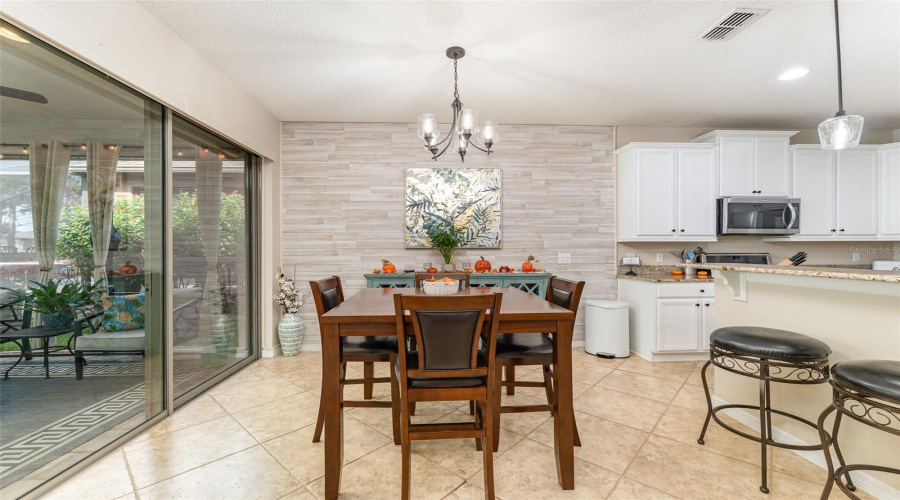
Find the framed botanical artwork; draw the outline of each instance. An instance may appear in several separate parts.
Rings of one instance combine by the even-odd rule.
[[[502,171],[498,168],[410,168],[406,170],[405,189],[405,248],[431,248],[427,234],[429,227],[453,223],[460,232],[460,248],[500,248],[502,243]]]

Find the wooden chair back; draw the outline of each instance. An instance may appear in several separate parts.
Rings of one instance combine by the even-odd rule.
[[[394,296],[399,346],[406,345],[406,338],[414,338],[418,347],[417,351],[409,356],[400,355],[401,387],[407,387],[408,378],[455,378],[488,377],[495,353],[502,293],[493,293],[479,296],[419,296],[398,294]],[[484,333],[486,351],[479,356],[479,343]]]
[[[330,278],[309,282],[316,309],[318,319],[320,323],[323,315],[344,301],[344,297],[340,278],[337,275]]]
[[[574,281],[552,276],[548,284],[546,300],[558,306],[564,307],[577,314],[578,309],[585,283],[584,281]]]
[[[445,277],[461,281],[461,288],[468,288],[470,285],[470,273],[458,272],[460,273],[416,273],[415,278],[415,288],[422,288],[422,282],[426,279],[435,279],[439,280]]]

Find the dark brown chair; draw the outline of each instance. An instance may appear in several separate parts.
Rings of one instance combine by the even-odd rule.
[[[392,336],[367,336],[365,337],[342,337],[341,403],[343,407],[367,407],[390,408],[392,412],[394,443],[400,445],[398,405],[394,404],[399,395],[399,388],[394,370],[390,369],[390,377],[374,377],[374,362],[390,362],[389,368],[395,363],[397,354],[397,340]],[[329,311],[344,301],[344,297],[340,277],[333,277],[317,281],[309,281],[320,326],[322,315]],[[374,383],[391,383],[392,402],[371,401]],[[343,386],[348,384],[364,384],[364,401],[343,401]],[[364,370],[363,379],[346,379],[347,362],[362,362]],[[320,441],[324,422],[324,401],[320,395],[320,405],[313,438],[314,443]]]
[[[545,333],[532,333],[528,334],[500,334],[497,340],[495,390],[498,396],[494,401],[494,450],[498,450],[500,413],[510,413],[550,411],[552,415],[554,404],[554,375],[552,370],[553,356],[555,338]],[[576,314],[585,284],[584,280],[577,282],[553,276],[549,281],[546,298],[549,302],[568,309]],[[516,387],[544,387],[548,404],[541,405],[501,406],[501,387],[506,387],[508,395],[513,395]],[[521,381],[515,380],[515,366],[531,366],[538,365],[542,366],[543,382]],[[581,446],[580,438],[575,424],[574,429],[574,445]],[[502,381],[501,368],[505,368],[506,380]]]
[[[470,273],[416,273],[415,278],[415,288],[422,288],[422,281],[426,279],[435,279],[439,280],[445,277],[461,281],[461,288],[468,288],[470,285]]]
[[[494,293],[474,296],[418,296],[398,294],[394,297],[399,345],[406,345],[406,338],[414,338],[419,349],[400,356],[395,368],[400,382],[400,419],[402,454],[402,500],[410,499],[411,451],[410,446],[411,440],[438,439],[474,439],[483,453],[484,485],[486,499],[494,499],[493,461],[492,446],[494,427],[492,423],[494,362],[502,294]],[[410,424],[411,406],[416,402],[439,401],[468,401],[475,401],[475,421],[466,423],[428,424]],[[481,338],[485,339],[484,350],[478,350]]]

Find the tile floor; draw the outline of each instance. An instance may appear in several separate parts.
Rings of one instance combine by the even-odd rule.
[[[552,444],[552,421],[543,413],[504,414],[501,424],[501,448],[495,456],[496,493],[501,499],[542,498],[629,499],[700,498],[819,498],[825,471],[791,452],[775,448],[770,457],[770,496],[758,492],[760,456],[757,445],[712,425],[703,447],[695,442],[706,411],[699,373],[702,362],[651,363],[635,357],[624,360],[603,360],[575,350],[575,409],[583,446],[576,449],[576,490],[564,492],[558,488]],[[321,372],[320,353],[302,353],[299,357],[261,359],[48,495],[52,499],[198,499],[217,498],[314,499],[324,495],[323,445],[311,443],[319,396]],[[400,448],[392,443],[390,412],[384,409],[358,408],[345,411],[345,462],[342,483],[342,499],[392,499],[400,496]],[[483,499],[481,457],[471,440],[414,442],[412,498],[457,499]],[[416,422],[447,422],[468,420],[467,403],[418,405]],[[517,388],[515,396],[504,396],[504,404],[531,404],[543,399],[543,388]],[[518,378],[539,380],[540,372],[519,368]],[[348,386],[347,398],[361,399],[362,386]],[[376,384],[375,397],[389,397],[389,387]],[[352,375],[361,375],[361,365],[351,366]]]

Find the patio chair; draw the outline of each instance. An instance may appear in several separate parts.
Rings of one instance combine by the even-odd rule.
[[[15,331],[30,327],[31,317],[30,311],[25,300],[21,299],[15,299],[13,293],[7,290],[0,290],[0,334],[5,333],[12,330]],[[25,360],[30,361],[33,357],[29,339],[21,339],[16,341],[8,340],[4,340],[0,343],[10,342],[21,343],[21,347]]]
[[[113,328],[115,322],[120,320],[111,316],[116,313],[112,310],[119,302],[126,301],[134,308],[142,309],[142,297],[138,299],[143,294],[135,294],[122,296],[104,297],[106,309],[99,311],[93,310],[80,314],[76,321],[72,339],[75,358],[76,380],[82,380],[86,355],[145,355],[145,328],[131,328],[126,325],[143,325],[143,319],[139,322],[121,321],[122,325],[117,325]]]

